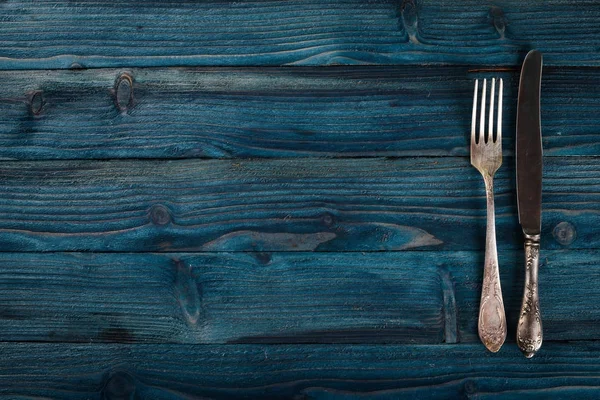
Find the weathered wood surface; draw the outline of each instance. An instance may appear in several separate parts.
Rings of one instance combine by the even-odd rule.
[[[7,162],[0,164],[0,250],[8,251],[315,251],[441,250],[484,249],[485,198],[482,178],[466,158],[418,158],[382,159],[353,159],[223,160],[156,160]],[[542,248],[597,248],[600,235],[600,158],[547,158],[544,173]],[[522,248],[522,235],[517,220],[514,181],[514,162],[507,158],[496,179],[496,203],[498,246],[502,248]]]
[[[222,344],[227,343],[458,343],[478,343],[477,320],[484,254],[473,252],[289,253],[120,254],[80,254],[0,253],[0,341],[158,343]],[[600,338],[600,290],[597,283],[600,278],[600,253],[596,251],[549,251],[543,251],[540,281],[545,340],[586,340]],[[504,251],[499,254],[502,285],[510,329],[507,342],[513,342],[523,289],[523,256],[521,251]],[[477,353],[486,352],[482,344]]]
[[[271,68],[137,69],[109,69],[74,71],[0,71],[0,119],[0,159],[198,158],[345,156],[468,156],[470,112],[474,78],[496,76],[505,78],[504,156],[514,153],[515,110],[519,70],[495,73],[471,71],[466,67],[436,67],[406,66],[400,67]],[[546,155],[600,156],[598,136],[600,98],[594,95],[600,90],[597,70],[545,68],[542,97],[544,150]]]
[[[409,254],[403,257],[336,253],[310,255],[289,253],[185,254],[154,255],[150,254],[6,254],[0,254],[0,341],[121,342],[217,343],[240,342],[366,342],[442,343],[444,335],[442,288],[435,264],[423,265],[420,273],[408,267],[419,262],[420,254]]]
[[[0,344],[0,396],[7,398],[114,399],[132,398],[149,399],[316,399],[431,399],[472,398],[533,399],[596,399],[600,388],[600,374],[599,343],[547,344],[534,359],[525,361],[515,345],[508,345],[498,354],[483,353],[478,345],[447,345],[377,346],[359,345],[277,346],[245,345],[233,346],[211,345],[202,346],[186,345]]]
[[[212,65],[320,65],[343,64],[445,64],[516,65],[530,48],[538,48],[544,53],[546,65],[599,65],[600,29],[597,22],[600,17],[600,5],[593,0],[574,3],[556,0],[526,2],[511,0],[489,3],[476,0],[452,1],[375,0],[366,2],[361,0],[225,1],[149,1],[129,0],[117,2],[8,0],[1,3],[0,69],[43,69],[93,67]]]
[[[119,2],[7,0],[0,2],[0,291],[0,398],[121,399],[259,398],[263,399],[532,398],[597,399],[600,389],[600,157],[599,125],[600,3],[593,1],[500,2],[407,0],[173,1],[124,0]],[[513,149],[518,65],[531,47],[543,52],[542,124],[545,156],[540,294],[546,344],[533,360],[525,360],[513,342],[523,283],[522,239],[516,216]],[[498,354],[489,354],[478,341],[476,325],[481,287],[485,225],[483,180],[467,160],[472,79],[493,76],[505,78],[504,163],[497,178],[496,205],[500,268],[509,330],[507,343]]]

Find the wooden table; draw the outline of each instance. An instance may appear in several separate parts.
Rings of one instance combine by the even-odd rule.
[[[282,399],[507,397],[598,399],[600,384],[600,184],[600,24],[600,2],[430,1],[397,0],[133,1],[108,2],[6,0],[0,7],[0,196],[0,398],[113,399],[269,398]],[[523,282],[522,238],[516,215],[514,140],[519,63],[532,47],[544,52],[542,123],[545,156],[540,291],[546,342],[531,361],[521,355],[514,342]],[[473,79],[496,76],[505,78],[504,163],[497,176],[496,206],[500,268],[509,329],[507,342],[498,354],[488,353],[477,338],[477,316],[482,276],[485,217],[484,182],[469,162],[468,145]]]

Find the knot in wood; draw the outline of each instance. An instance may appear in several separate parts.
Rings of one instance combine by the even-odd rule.
[[[553,231],[553,236],[558,243],[564,246],[567,246],[573,243],[576,238],[576,230],[573,224],[566,222],[561,222],[557,224]]]
[[[401,7],[401,11],[402,23],[404,28],[409,38],[410,42],[414,43],[418,43],[418,9],[415,0],[403,0]]]
[[[133,80],[132,76],[128,73],[122,73],[117,79],[115,83],[114,94],[115,92],[115,102],[120,111],[124,112],[133,106]]]
[[[322,222],[325,226],[329,227],[333,225],[335,221],[333,216],[331,214],[327,213],[325,213],[321,218]]]
[[[149,216],[153,224],[161,226],[169,224],[171,221],[171,214],[168,208],[160,204],[156,204],[151,207],[149,212]]]
[[[42,91],[38,90],[30,93],[28,97],[28,100],[30,112],[34,115],[39,115],[41,112],[44,104],[43,95]]]
[[[473,394],[477,392],[477,383],[471,380],[467,380],[464,384],[463,389],[464,387],[464,392],[467,394]]]
[[[490,21],[491,23],[499,34],[502,39],[505,33],[506,25],[507,24],[505,15],[502,9],[496,6],[491,6],[489,13]]]
[[[120,371],[114,373],[109,376],[104,387],[103,391],[102,400],[133,399],[135,392],[135,379],[127,372]]]

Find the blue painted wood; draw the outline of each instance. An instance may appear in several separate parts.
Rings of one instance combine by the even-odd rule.
[[[273,253],[199,254],[15,254],[0,253],[0,341],[24,341],[153,343],[224,343],[233,342],[284,343],[311,343],[360,342],[441,343],[444,339],[443,296],[435,263],[426,266],[416,275],[408,265],[419,262],[420,255],[413,253],[395,257],[388,253],[368,255],[342,253],[316,254]]]
[[[506,345],[499,354],[483,353],[478,345],[391,345],[387,346],[349,345],[270,345],[207,345],[203,346],[183,345],[23,344],[0,343],[0,395],[8,398],[113,399],[131,398],[168,400],[197,398],[220,399],[348,399],[363,398],[386,399],[411,398],[417,399],[484,398],[521,399],[525,397],[537,399],[595,399],[600,389],[600,344],[583,342],[564,344],[547,343],[535,358],[526,361],[514,345]]]
[[[0,253],[0,341],[124,343],[188,343],[192,344],[257,343],[263,344],[302,343],[478,343],[477,321],[484,255],[479,252],[280,253],[108,254]],[[600,251],[542,251],[540,282],[545,341],[592,340],[600,337],[600,290],[597,283],[600,278]],[[523,289],[523,255],[521,251],[504,251],[499,254],[502,286],[509,326],[508,343],[513,343]],[[475,351],[476,356],[487,351],[481,344]]]
[[[259,398],[269,399],[406,398],[597,398],[599,390],[598,231],[599,160],[600,153],[597,139],[599,4],[595,2],[519,2],[375,0],[205,1],[147,1],[95,2],[5,0],[0,5],[0,158],[19,160],[0,164],[0,398],[112,399]],[[546,156],[542,263],[540,283],[546,342],[534,360],[524,360],[512,342],[522,283],[521,239],[516,220],[513,161],[508,157],[498,177],[497,208],[501,269],[509,326],[509,340],[498,355],[488,354],[475,336],[483,253],[484,229],[483,183],[467,159],[471,79],[494,75],[506,77],[505,156],[511,155],[518,63],[533,46],[545,54],[542,116]],[[92,161],[116,158],[159,158],[164,160]],[[354,158],[368,156],[416,156],[402,159]],[[171,158],[222,158],[227,160],[177,160]],[[238,159],[263,156],[274,160]]]
[[[466,158],[366,159],[214,160],[155,160],[7,162],[0,165],[0,248],[9,251],[324,251],[443,250],[484,249],[485,205],[483,180]],[[600,225],[598,203],[600,184],[600,158],[547,158],[544,173],[542,248],[598,248]],[[500,248],[522,248],[522,235],[517,220],[514,181],[514,162],[507,158],[496,179],[496,204],[498,243]]]
[[[197,158],[344,156],[468,156],[471,102],[474,78],[497,76],[505,78],[504,141],[504,156],[513,155],[518,72],[468,72],[465,67],[392,67],[237,69],[144,69],[122,70],[50,71],[0,71],[0,82],[11,82],[0,86],[0,158],[12,159]],[[545,68],[542,97],[544,149],[546,155],[600,156],[600,144],[595,133],[600,121],[593,109],[600,107],[600,99],[594,95],[600,88],[596,70]],[[117,101],[116,87],[121,87],[121,103]]]
[[[486,3],[474,0],[451,1],[376,0],[367,2],[359,0],[312,0],[232,2],[214,0],[165,2],[131,0],[116,2],[93,2],[8,0],[1,3],[2,27],[0,34],[0,69],[45,69],[91,67],[128,67],[220,65],[275,65],[394,64],[450,63],[488,65],[517,65],[529,48],[538,48],[544,53],[546,65],[599,65],[598,47],[600,8],[596,2],[573,3],[556,0],[541,2],[525,2],[514,0]]]

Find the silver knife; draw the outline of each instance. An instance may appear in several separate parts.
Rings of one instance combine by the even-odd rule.
[[[541,227],[542,171],[542,151],[540,105],[541,78],[542,68],[542,54],[536,50],[532,50],[527,54],[521,70],[517,112],[516,143],[517,192],[519,220],[524,234],[525,264],[525,283],[523,300],[517,330],[517,343],[521,350],[527,358],[531,358],[541,348],[543,337],[539,303],[538,284],[538,273]]]

